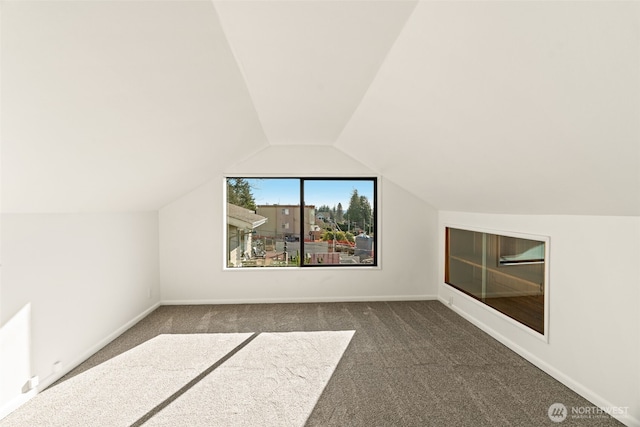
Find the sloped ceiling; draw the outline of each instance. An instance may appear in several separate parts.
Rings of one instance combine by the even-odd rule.
[[[640,3],[622,2],[420,2],[352,119],[335,145],[440,209],[483,212],[551,214],[634,215],[640,214]]]
[[[360,102],[386,55],[415,6],[416,2],[402,1],[224,1],[215,3],[226,35],[239,63],[270,144],[333,144]]]
[[[283,160],[282,174],[305,172],[299,158],[310,153],[345,153],[345,168],[373,170],[439,209],[485,212],[555,214],[640,215],[640,2],[385,1],[333,0],[287,1],[93,1],[1,2],[2,210],[6,212],[107,211],[155,210],[222,172],[261,173],[246,169],[268,155]]]
[[[268,144],[247,89],[211,2],[171,1],[84,1],[2,2],[2,209],[6,212],[132,211],[158,209],[214,176],[221,168]]]

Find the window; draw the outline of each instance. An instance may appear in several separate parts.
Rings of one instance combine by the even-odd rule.
[[[533,239],[446,227],[445,282],[466,294],[500,312],[540,334],[545,334],[546,318],[547,272],[546,253],[548,238]]]
[[[345,178],[260,178],[227,177],[226,251],[228,268],[267,267],[377,266],[377,179],[368,177]]]

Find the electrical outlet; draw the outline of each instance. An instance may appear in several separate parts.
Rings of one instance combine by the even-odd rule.
[[[453,296],[451,296],[449,297],[449,301],[448,305],[451,306],[453,305]]]
[[[22,390],[21,388],[22,393],[26,393],[30,392],[38,387],[39,383],[39,377],[37,376],[33,376],[23,385]]]
[[[148,289],[148,299],[151,299],[152,297],[152,290],[150,286]]]
[[[34,376],[30,378],[28,384],[30,390],[35,389],[39,384],[39,378],[38,376]]]

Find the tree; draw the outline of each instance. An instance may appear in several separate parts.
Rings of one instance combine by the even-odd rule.
[[[372,217],[373,213],[371,205],[369,201],[366,196],[360,196],[360,205],[363,222],[363,229],[367,231],[367,225],[372,225]]]
[[[363,195],[359,195],[357,189],[354,189],[351,197],[350,202],[346,216],[349,221],[357,227],[366,230],[367,224],[371,224],[373,214],[371,205],[367,197]]]
[[[247,209],[255,211],[257,209],[254,197],[251,190],[251,187],[248,181],[243,178],[227,178],[227,201],[232,204],[243,207]]]
[[[333,208],[335,209],[334,215],[335,219],[336,222],[340,222],[340,223],[344,221],[344,214],[343,207],[341,203],[338,203],[337,208],[338,209]]]
[[[354,189],[351,196],[347,212],[345,216],[347,220],[351,223],[359,224],[362,223],[361,200],[359,195],[357,189]]]

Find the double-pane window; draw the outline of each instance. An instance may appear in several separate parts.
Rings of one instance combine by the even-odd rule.
[[[377,178],[268,178],[230,177],[226,179],[227,185],[227,249],[227,268],[258,267],[377,266],[376,242],[377,238]]]

